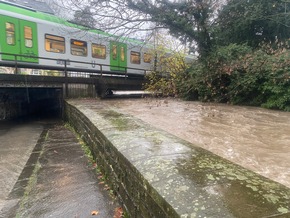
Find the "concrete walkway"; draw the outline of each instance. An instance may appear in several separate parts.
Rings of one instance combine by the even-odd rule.
[[[118,206],[112,199],[104,189],[103,185],[99,185],[98,179],[81,147],[81,146],[73,133],[60,124],[45,129],[40,140],[32,152],[40,133],[34,135],[34,146],[26,151],[32,154],[13,189],[5,200],[2,199],[2,209],[0,216],[4,218],[15,217],[70,217],[83,218],[92,217],[92,211],[98,211],[98,217],[108,218],[113,217],[115,208]],[[21,156],[22,150],[13,150],[14,157]],[[29,168],[31,173],[29,178],[24,177]],[[24,139],[21,147],[27,147]],[[27,136],[32,131],[29,130]],[[14,171],[10,168],[9,171]],[[36,152],[38,157],[36,158]]]

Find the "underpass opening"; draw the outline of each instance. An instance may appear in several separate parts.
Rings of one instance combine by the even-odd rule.
[[[61,117],[63,101],[63,92],[62,88],[18,88],[12,87],[14,88],[0,88],[0,120],[9,120],[28,117],[31,118],[59,118]]]

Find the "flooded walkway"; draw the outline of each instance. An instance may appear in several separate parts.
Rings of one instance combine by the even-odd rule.
[[[124,99],[101,101],[109,106],[113,106],[118,108],[120,112],[130,114],[156,127],[164,130],[227,159],[268,178],[290,187],[290,113],[263,109],[259,108],[234,106],[219,104],[214,104],[195,102],[188,102],[172,99],[149,99]]]
[[[93,217],[92,212],[101,218],[113,217],[117,204],[111,197],[100,182],[82,149],[80,143],[73,133],[63,126],[60,122],[51,121],[51,123],[44,122],[30,122],[18,124],[11,122],[2,122],[0,126],[0,188],[0,218],[25,217]]]
[[[109,196],[107,191],[103,190],[102,186],[98,184],[98,180],[90,165],[86,156],[74,134],[62,125],[57,125],[49,130],[44,145],[43,153],[39,160],[39,164],[40,168],[36,176],[36,182],[28,196],[22,200],[22,206],[18,212],[19,217],[74,217],[78,218],[87,217],[94,217],[91,212],[95,212],[99,218],[104,218],[113,217],[116,205]]]
[[[6,198],[11,191],[28,160],[38,140],[43,129],[44,128],[42,124],[33,122],[23,122],[1,121],[0,124],[0,189],[0,218],[1,216],[1,210],[4,205]]]

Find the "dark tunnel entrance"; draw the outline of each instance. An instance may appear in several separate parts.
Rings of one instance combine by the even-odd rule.
[[[63,101],[63,92],[62,88],[14,88],[0,88],[0,120],[9,120],[26,117],[41,118],[61,118],[62,109]]]

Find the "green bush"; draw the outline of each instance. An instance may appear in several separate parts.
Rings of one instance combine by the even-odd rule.
[[[178,92],[182,98],[204,101],[223,102],[234,104],[258,106],[275,109],[290,111],[290,91],[289,87],[290,79],[290,65],[289,51],[283,48],[271,49],[274,47],[268,46],[266,50],[265,47],[258,50],[254,51],[249,47],[245,45],[239,45],[233,44],[223,47],[219,47],[213,52],[201,64],[200,62],[191,67],[190,72],[184,73],[184,80],[179,81]]]
[[[159,96],[159,95],[164,96],[178,96],[178,87],[177,89],[178,84],[183,78],[186,74],[183,73],[187,71],[188,67],[189,66],[185,63],[185,59],[184,55],[177,52],[178,53],[172,53],[170,56],[164,53],[158,54],[159,59],[158,60],[158,65],[152,68],[156,68],[154,71],[147,75],[147,83],[143,86],[146,90],[154,93]]]
[[[178,96],[187,100],[193,100],[217,102],[243,105],[260,106],[267,108],[290,111],[290,52],[285,48],[277,46],[274,50],[272,46],[264,46],[257,50],[253,50],[249,47],[245,45],[232,44],[222,47],[217,47],[206,59],[194,61],[190,68],[185,67],[184,62],[180,59],[173,57],[168,58],[165,63],[171,63],[169,69],[173,69],[168,73],[166,77],[160,76],[160,72],[151,74],[147,88],[151,91],[155,91],[164,96]]]
[[[240,56],[244,56],[252,50],[248,47],[243,45],[230,44],[232,45],[225,47],[220,47],[210,54],[206,59],[201,62],[197,62],[193,64],[188,75],[185,80],[185,83],[179,83],[179,90],[180,96],[186,99],[191,99],[203,101],[225,102],[229,102],[229,88],[231,80],[231,73],[238,63],[236,63]],[[189,95],[193,94],[193,97],[186,95],[190,94]]]

